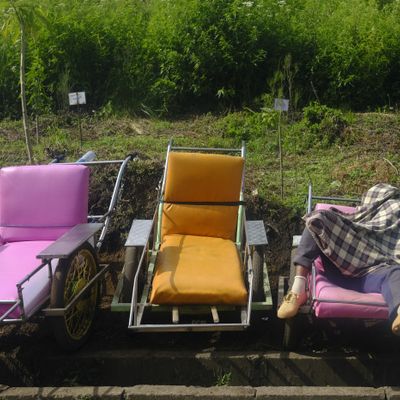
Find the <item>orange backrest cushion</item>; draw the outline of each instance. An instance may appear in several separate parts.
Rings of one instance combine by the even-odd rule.
[[[227,203],[239,201],[244,161],[243,157],[215,154],[170,152],[168,162],[162,220],[162,236],[172,234],[182,234],[217,237],[234,240],[237,220],[238,205],[211,205],[178,204],[174,202],[204,202]]]

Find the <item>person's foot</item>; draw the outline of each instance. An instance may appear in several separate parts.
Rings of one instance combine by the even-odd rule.
[[[397,315],[397,316],[393,322],[392,325],[392,331],[394,335],[400,336],[400,315]]]
[[[305,292],[298,294],[289,291],[285,297],[284,297],[283,301],[278,310],[277,313],[278,318],[285,319],[290,318],[294,316],[298,313],[299,307],[306,302],[307,296]],[[399,323],[400,325],[400,320]]]

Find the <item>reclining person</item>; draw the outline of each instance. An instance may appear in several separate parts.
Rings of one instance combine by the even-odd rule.
[[[294,280],[291,288],[277,312],[279,318],[290,318],[296,315],[300,306],[306,302],[306,286],[307,276],[310,272],[312,264],[316,258],[321,257],[324,267],[325,274],[330,281],[339,286],[365,293],[381,293],[388,306],[389,318],[392,323],[392,332],[396,335],[400,335],[400,189],[386,184],[379,184],[366,191],[361,200],[361,205],[357,207],[353,213],[346,214],[336,209],[318,210],[312,212],[304,217],[306,226],[303,233],[293,261],[296,268]]]

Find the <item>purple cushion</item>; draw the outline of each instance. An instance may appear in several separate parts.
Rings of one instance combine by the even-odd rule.
[[[355,318],[388,319],[388,308],[381,294],[379,293],[362,293],[355,290],[345,289],[330,282],[324,274],[322,261],[319,257],[314,264],[316,268],[316,276],[315,295],[319,300],[315,301],[313,306],[316,316],[320,318]],[[352,304],[352,302],[370,303],[368,304]],[[329,300],[329,302],[324,302],[320,300]]]
[[[9,167],[0,169],[0,243],[31,240],[55,240],[72,227],[79,223],[87,222],[89,169],[81,165],[65,165],[49,164],[51,165]]]
[[[27,241],[25,242],[18,242],[8,243],[0,246],[0,299],[14,301],[18,299],[18,293],[16,285],[21,280],[28,274],[41,264],[41,260],[36,259],[36,255],[53,242],[49,241]],[[50,293],[50,281],[48,275],[48,267],[46,266],[23,285],[23,299],[27,318],[34,312],[36,307],[42,303]],[[0,315],[10,308],[10,305],[0,304]],[[9,316],[13,318],[17,318],[21,315],[18,308]],[[58,261],[53,259],[52,264],[54,269]]]

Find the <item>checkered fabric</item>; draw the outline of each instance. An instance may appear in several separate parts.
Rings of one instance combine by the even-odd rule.
[[[379,268],[385,268],[400,264],[400,190],[387,184],[378,184],[370,189],[362,196],[361,203],[352,214],[345,214],[336,209],[313,211],[304,217],[306,226],[321,250],[337,267],[343,275],[357,277],[362,276]]]

